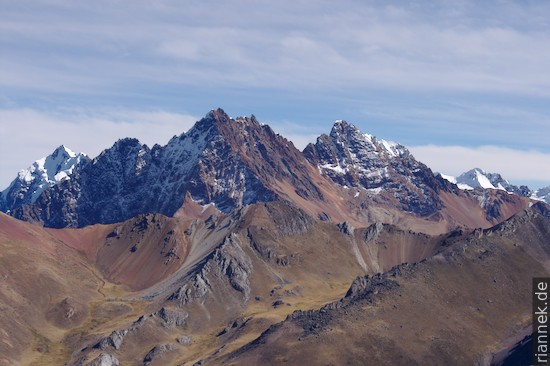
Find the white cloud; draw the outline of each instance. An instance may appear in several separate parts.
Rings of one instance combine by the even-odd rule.
[[[516,184],[531,181],[545,182],[546,185],[550,184],[550,154],[538,151],[526,151],[494,146],[481,146],[477,147],[424,145],[409,147],[415,158],[426,164],[433,170],[445,174],[456,176],[473,168],[480,168],[488,172],[500,173],[505,178]]]
[[[550,75],[546,72],[550,59],[550,36],[548,23],[539,19],[550,5],[524,6],[507,2],[485,6],[466,1],[460,6],[445,3],[383,6],[353,1],[311,3],[292,0],[259,5],[241,1],[222,4],[206,1],[183,7],[180,3],[133,1],[80,3],[60,2],[40,6],[40,16],[14,4],[5,9],[5,22],[0,22],[4,53],[0,83],[9,87],[21,86],[53,90],[91,87],[95,90],[130,82],[149,82],[153,80],[188,85],[208,85],[225,86],[234,83],[247,87],[306,88],[330,87],[373,88],[380,87],[403,90],[488,91],[547,96],[550,88]]]
[[[180,114],[158,110],[154,111],[134,111],[119,109],[107,109],[91,111],[77,110],[71,110],[59,111],[55,114],[29,109],[2,109],[0,113],[1,128],[0,133],[0,139],[2,143],[0,149],[0,191],[4,188],[13,180],[20,169],[28,167],[35,160],[51,153],[57,147],[64,144],[74,151],[87,153],[90,157],[95,157],[103,150],[110,147],[116,140],[126,137],[134,137],[151,147],[154,143],[166,144],[171,137],[186,131],[193,125],[197,118],[186,114]]]

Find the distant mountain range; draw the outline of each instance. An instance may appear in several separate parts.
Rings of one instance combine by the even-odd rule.
[[[474,168],[456,177],[441,174],[443,178],[458,186],[458,188],[465,190],[472,190],[477,188],[488,189],[497,189],[518,195],[550,203],[550,186],[541,188],[537,190],[533,190],[524,185],[520,186],[512,185],[498,173],[488,173],[483,170],[478,168]]]
[[[474,197],[480,193],[464,193],[414,158],[404,146],[362,133],[354,126],[344,121],[336,121],[329,135],[322,134],[314,144],[309,144],[302,153],[292,143],[252,116],[233,119],[219,108],[210,112],[187,132],[171,139],[166,146],[155,145],[151,148],[132,138],[121,139],[92,160],[83,154],[76,154],[62,145],[51,155],[36,162],[27,170],[20,172],[17,178],[0,195],[0,210],[21,219],[40,222],[49,227],[81,227],[93,224],[119,222],[143,213],[160,213],[171,216],[179,210],[187,194],[202,204],[214,204],[218,210],[226,213],[249,204],[279,200],[291,202],[326,220],[342,220],[350,217],[363,222],[370,222],[375,217],[364,217],[363,207],[376,206],[423,218],[439,213],[442,219],[456,220],[450,209],[459,199],[483,201],[481,226],[487,225],[482,221],[499,222],[502,212],[500,205],[519,205],[508,198],[481,200]],[[463,188],[477,185],[502,188],[525,197],[528,188],[512,186],[498,175],[486,176],[476,169],[469,175],[462,175],[456,182]]]

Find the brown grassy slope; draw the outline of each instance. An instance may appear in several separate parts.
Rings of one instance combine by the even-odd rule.
[[[189,251],[178,270],[144,291],[133,293],[131,299],[147,299],[143,312],[128,316],[93,329],[82,329],[90,336],[70,346],[74,350],[93,345],[116,329],[128,329],[141,314],[147,317],[146,326],[129,332],[119,350],[108,349],[104,351],[114,355],[122,362],[136,364],[142,361],[149,350],[157,344],[171,344],[176,348],[160,360],[158,364],[169,364],[173,361],[190,363],[229,353],[258,337],[266,328],[282,320],[294,311],[320,307],[344,295],[354,278],[380,268],[388,268],[403,261],[414,262],[433,255],[440,238],[401,230],[393,226],[382,226],[377,236],[366,241],[366,229],[353,229],[348,223],[347,228],[331,223],[317,221],[299,209],[280,202],[253,205],[231,215],[191,222],[184,231]],[[189,315],[182,327],[165,327],[158,317],[149,316],[163,307],[183,311]],[[141,227],[139,218],[119,225],[121,237],[124,232],[132,233],[132,228]],[[175,339],[183,333],[195,339],[189,347],[175,344]],[[84,352],[75,353],[73,362],[82,357],[90,359],[97,353],[88,347]],[[121,256],[136,255],[126,248]],[[237,272],[243,265],[248,268],[246,273]],[[123,240],[111,235],[110,240]],[[389,249],[383,248],[391,242]],[[161,225],[159,232],[165,232]]]
[[[144,311],[147,301],[134,301],[132,290],[142,289],[162,280],[179,268],[187,254],[185,235],[181,226],[185,222],[158,215],[143,215],[120,224],[91,226],[81,229],[47,229],[0,214],[0,314],[0,364],[58,365],[64,363],[79,344],[95,334],[116,329],[119,325],[137,319]]]
[[[59,348],[59,343],[67,329],[80,325],[88,315],[90,302],[103,296],[98,291],[102,283],[84,257],[74,250],[61,243],[51,232],[40,227],[17,220],[0,213],[0,301],[0,365],[8,365],[17,364],[25,352],[24,364],[30,362],[33,358],[44,354],[57,355],[62,358],[66,356],[66,350]]]
[[[404,214],[395,216],[391,209],[371,207],[363,212],[369,219],[384,218],[398,226],[383,225],[376,235],[368,235],[370,228],[352,228],[361,225],[352,219],[347,228],[328,222],[320,222],[303,211],[282,202],[252,205],[227,216],[218,214],[212,206],[205,211],[196,203],[188,202],[175,219],[159,215],[141,215],[121,224],[97,225],[81,229],[45,229],[0,215],[0,275],[5,276],[0,293],[0,305],[4,311],[0,317],[2,362],[9,364],[19,361],[23,364],[53,365],[80,359],[91,360],[100,351],[89,348],[82,352],[74,352],[92,346],[115,330],[128,329],[142,314],[147,320],[143,326],[127,335],[121,348],[104,350],[128,365],[142,362],[148,351],[158,344],[173,344],[175,349],[151,365],[217,359],[225,356],[255,339],[264,331],[296,310],[318,308],[344,295],[354,277],[385,270],[403,262],[413,263],[432,256],[437,251],[445,237],[416,233],[410,227],[428,228],[427,232],[442,232],[448,223],[446,219],[431,221]],[[199,273],[206,280],[205,293],[186,302],[169,298],[186,284],[192,290]],[[183,326],[167,327],[156,313],[162,307],[187,312],[189,316]],[[250,267],[245,281],[233,272],[244,263]],[[183,334],[192,336],[194,340],[190,346],[176,344],[176,339]],[[217,249],[228,240],[232,243],[228,257]],[[529,255],[545,258],[541,248]],[[237,289],[244,283],[248,290]],[[204,216],[209,209],[214,215]]]
[[[178,220],[171,219],[161,215],[141,215],[115,226],[104,239],[103,243],[98,249],[95,262],[97,266],[108,280],[114,283],[125,284],[135,291],[150,287],[168,276],[179,268],[185,259],[189,251],[187,238]]]
[[[406,265],[388,273],[340,303],[324,310],[297,314],[269,330],[253,342],[230,355],[213,360],[214,364],[243,365],[264,365],[284,362],[291,365],[419,365],[432,364],[463,365],[488,364],[492,355],[502,347],[502,341],[525,328],[531,320],[531,277],[549,275],[550,245],[550,220],[531,209],[492,229],[465,236],[447,239],[447,246],[437,255],[416,265]]]

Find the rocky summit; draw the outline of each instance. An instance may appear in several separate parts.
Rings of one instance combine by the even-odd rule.
[[[501,365],[531,331],[531,278],[550,276],[550,207],[542,201],[508,191],[496,175],[493,186],[462,189],[416,160],[404,146],[363,133],[350,123],[337,121],[328,135],[322,135],[302,151],[253,116],[232,118],[220,109],[211,111],[186,132],[172,138],[167,145],[149,147],[132,138],[123,138],[93,159],[61,147],[23,171],[1,195],[0,230],[0,365],[327,365]]]
[[[304,151],[304,155],[310,162],[318,167],[322,173],[336,183],[347,187],[362,188],[375,197],[383,192],[385,197],[380,200],[388,199],[388,195],[393,196],[395,204],[401,209],[421,215],[428,215],[441,209],[443,205],[437,194],[439,189],[447,189],[446,184],[440,178],[435,176],[428,167],[417,161],[407,149],[402,145],[380,139],[368,134],[363,134],[354,126],[344,121],[336,121],[329,135],[323,135],[317,138],[316,144],[309,144]]]
[[[464,173],[457,177],[445,176],[443,177],[458,186],[460,189],[471,190],[478,188],[487,189],[497,189],[518,195],[528,197],[534,194],[528,187],[523,185],[518,187],[518,186],[512,184],[498,173],[490,173],[478,168],[474,168]]]
[[[93,160],[72,172],[71,179],[44,190],[44,194],[33,200],[25,199],[6,206],[16,218],[43,222],[48,227],[80,227],[97,223],[110,223],[124,220],[141,213],[162,213],[171,217],[181,206],[187,192],[197,201],[215,204],[218,209],[225,212],[256,202],[276,200],[279,196],[276,183],[288,182],[298,194],[307,198],[322,199],[320,192],[312,181],[302,155],[289,141],[274,133],[269,126],[260,124],[255,117],[232,119],[221,110],[212,111],[187,132],[170,140],[166,146],[155,145],[151,148],[140,144],[138,140],[128,138],[120,140]]]
[[[43,192],[55,185],[66,180],[70,180],[71,176],[89,162],[90,160],[84,153],[75,153],[63,145],[55,149],[51,155],[36,161],[27,169],[22,169],[17,176],[12,182],[4,191],[0,192],[0,210],[6,212],[14,209],[26,204],[34,203]]]

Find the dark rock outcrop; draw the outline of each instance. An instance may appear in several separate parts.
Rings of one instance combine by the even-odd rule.
[[[447,184],[433,174],[431,170],[423,164],[417,161],[407,149],[402,145],[382,140],[370,135],[361,133],[355,126],[344,121],[337,121],[332,128],[330,135],[321,135],[314,144],[309,144],[304,151],[305,157],[320,169],[322,173],[336,183],[346,187],[363,188],[370,192],[374,200],[389,203],[394,203],[402,209],[423,216],[429,215],[441,209],[443,205],[437,194],[440,189],[446,189]]]
[[[109,354],[101,353],[100,355],[89,363],[88,362],[87,366],[117,366],[120,364],[117,358]]]
[[[128,330],[115,330],[107,337],[101,339],[94,347],[95,348],[103,350],[107,349],[111,347],[117,350],[121,347],[125,336],[128,334]]]
[[[153,360],[156,360],[162,358],[166,353],[174,350],[175,349],[174,345],[170,344],[159,344],[161,345],[157,345],[148,352],[143,361],[143,364],[146,366],[150,364]]]

